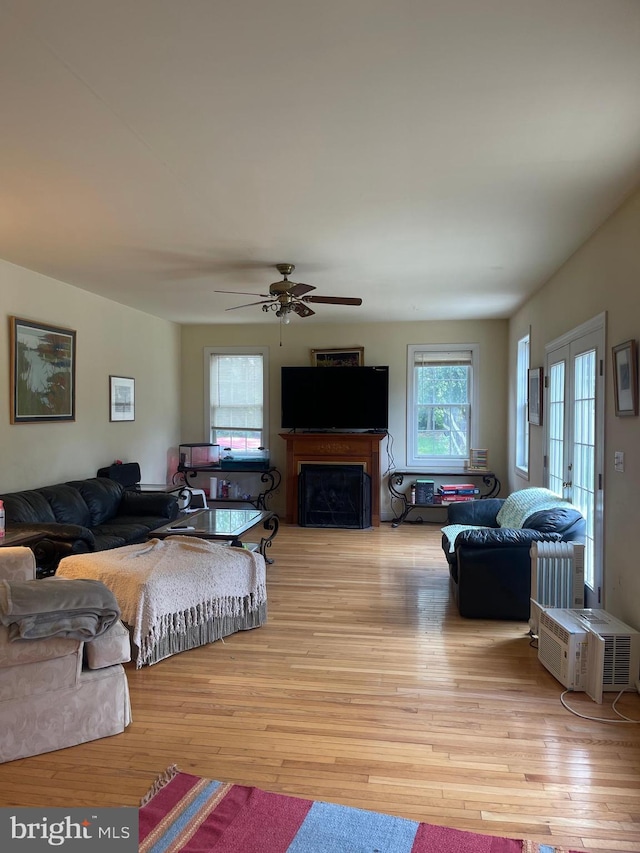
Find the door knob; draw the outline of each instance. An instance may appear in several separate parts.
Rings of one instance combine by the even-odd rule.
[[[568,488],[572,487],[572,481],[567,481],[562,483],[563,488]]]

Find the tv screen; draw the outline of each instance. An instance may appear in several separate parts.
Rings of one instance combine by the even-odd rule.
[[[385,366],[373,367],[281,367],[282,428],[305,430],[386,430],[388,426],[388,408],[389,368]]]

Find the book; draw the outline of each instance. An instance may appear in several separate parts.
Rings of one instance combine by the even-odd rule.
[[[415,504],[433,504],[434,490],[435,485],[433,480],[417,479],[415,483]]]
[[[467,495],[448,494],[444,495],[440,495],[442,504],[457,502],[475,501],[477,499],[472,495]]]
[[[442,495],[478,495],[480,492],[479,488],[471,484],[462,484],[458,485],[452,484],[444,484],[438,487],[438,493]]]

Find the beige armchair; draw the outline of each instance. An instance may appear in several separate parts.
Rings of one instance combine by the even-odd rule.
[[[91,740],[122,733],[131,720],[130,703],[126,673],[121,664],[131,659],[128,630],[118,620],[107,632],[89,642],[58,638],[9,641],[8,629],[0,624],[0,763],[56,750]],[[0,580],[21,581],[35,579],[35,560],[31,551],[24,547],[0,547]]]

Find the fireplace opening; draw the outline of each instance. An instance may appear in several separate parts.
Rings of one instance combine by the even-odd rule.
[[[371,526],[371,478],[361,465],[322,465],[302,464],[298,479],[298,521],[300,526],[315,527],[354,528],[364,529]]]

